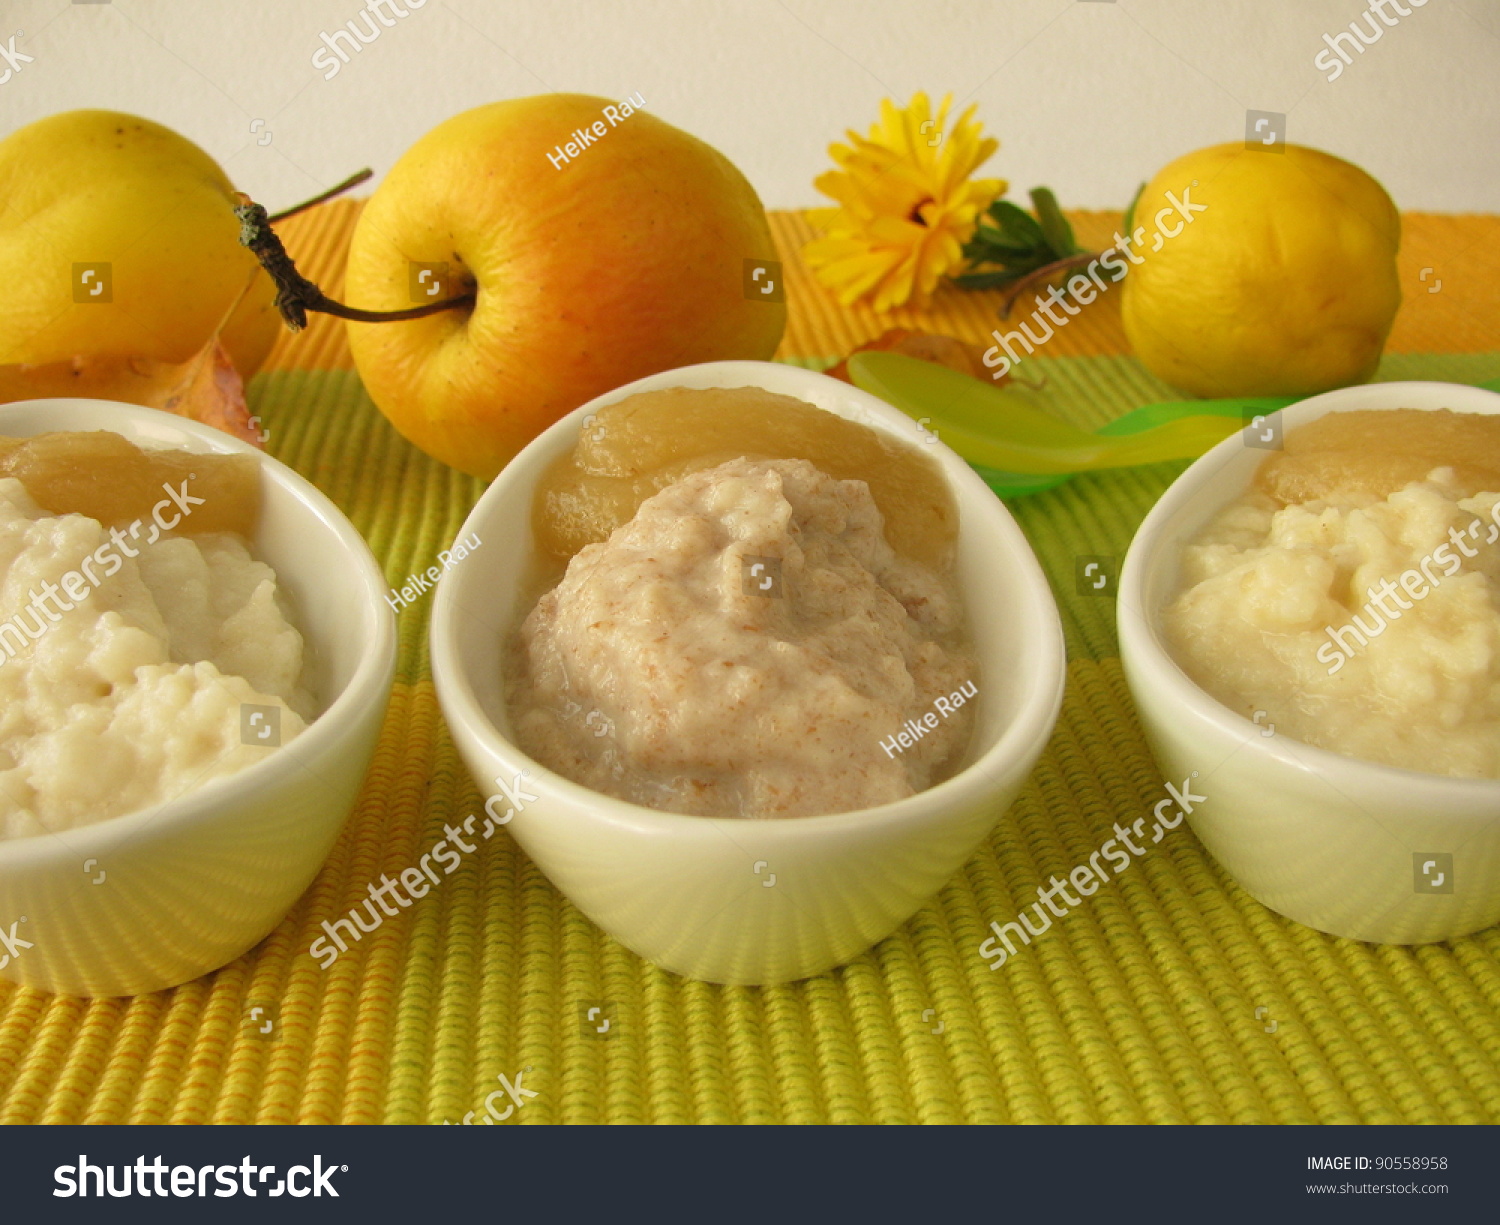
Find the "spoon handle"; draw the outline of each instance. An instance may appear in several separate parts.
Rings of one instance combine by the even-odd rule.
[[[1130,411],[1093,434],[1042,413],[991,384],[947,368],[895,353],[868,352],[852,355],[848,368],[855,384],[918,420],[982,473],[1000,494],[1039,492],[1081,471],[1125,467],[1199,456],[1243,426],[1297,402],[1298,397],[1240,397],[1162,402]],[[1478,385],[1500,393],[1500,378]]]

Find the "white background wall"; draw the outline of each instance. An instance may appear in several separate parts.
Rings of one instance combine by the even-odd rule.
[[[825,147],[848,127],[868,128],[884,95],[904,102],[917,89],[978,103],[981,121],[1003,146],[984,171],[1010,180],[1013,196],[1040,182],[1053,187],[1066,207],[1120,207],[1159,165],[1195,147],[1243,137],[1247,108],[1288,113],[1289,139],[1326,148],[1374,172],[1403,208],[1500,212],[1500,1],[1432,0],[1390,28],[1332,83],[1313,63],[1323,37],[1362,17],[1366,0],[561,0],[430,0],[383,32],[330,81],[311,62],[321,38],[358,14],[364,0],[0,0],[0,42],[33,57],[0,86],[0,133],[58,110],[101,106],[144,114],[179,130],[209,150],[242,188],[273,209],[313,194],[367,163],[381,173],[420,134],[452,113],[495,99],[552,90],[643,96],[649,110],[715,144],[745,171],[769,207],[818,204],[811,179],[828,165]]]

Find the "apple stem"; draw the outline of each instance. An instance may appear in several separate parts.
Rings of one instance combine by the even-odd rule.
[[[402,310],[372,311],[351,307],[330,298],[315,284],[300,274],[271,225],[265,209],[239,192],[240,203],[233,209],[241,224],[240,242],[254,254],[277,286],[276,307],[290,331],[300,331],[307,325],[307,311],[324,313],[348,320],[374,323],[417,319],[448,309],[473,305],[477,296],[471,293]]]
[[[373,170],[367,167],[326,191],[312,198],[269,217],[269,222],[274,224],[304,211],[343,193],[373,177]]]

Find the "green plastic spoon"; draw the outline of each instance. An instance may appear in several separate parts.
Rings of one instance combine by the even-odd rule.
[[[1014,492],[1033,492],[1056,484],[1079,472],[1196,457],[1245,425],[1247,412],[1268,414],[1295,401],[1290,398],[1252,398],[1217,401],[1187,401],[1149,406],[1119,419],[1098,433],[1081,430],[1033,408],[1023,392],[994,386],[939,365],[894,353],[864,352],[851,356],[848,369],[855,384],[919,420],[980,471],[1015,486]]]
[[[1101,427],[1097,433],[1106,437],[1141,433],[1165,422],[1192,416],[1214,416],[1233,419],[1233,424],[1225,429],[1225,436],[1245,424],[1244,409],[1252,403],[1256,406],[1251,418],[1258,414],[1267,414],[1296,401],[1266,397],[1252,401],[1235,399],[1163,402],[1144,406],[1126,413]],[[1075,473],[1041,474],[1002,471],[970,463],[998,496],[1009,497],[1041,492],[1071,480]]]
[[[849,373],[857,386],[884,399],[930,429],[968,461],[999,496],[1019,496],[1054,488],[1079,472],[1197,457],[1259,415],[1268,415],[1297,401],[1291,397],[1231,398],[1164,402],[1135,409],[1092,433],[1063,423],[1032,406],[1025,391],[997,387],[941,366],[894,353],[862,352],[849,358]],[[1500,379],[1478,385],[1500,393]]]

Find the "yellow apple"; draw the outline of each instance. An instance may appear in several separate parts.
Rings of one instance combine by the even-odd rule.
[[[248,378],[265,358],[281,326],[272,304],[276,290],[249,251],[239,245],[233,186],[206,152],[167,128],[140,117],[104,110],[81,110],[54,115],[17,130],[0,143],[0,343],[0,365],[62,363],[77,358],[113,358],[182,363],[201,351],[235,304],[221,337],[242,377]]]
[[[344,301],[371,310],[409,309],[436,280],[420,274],[446,271],[445,296],[474,291],[474,305],[408,321],[347,324],[355,363],[373,400],[404,436],[430,454],[468,473],[491,478],[524,444],[565,413],[608,389],[655,372],[700,361],[771,358],[786,325],[781,293],[747,295],[745,262],[777,259],[761,204],[744,176],[715,149],[626,101],[553,93],[486,105],[451,118],[425,135],[400,158],[364,208],[350,246]]]

